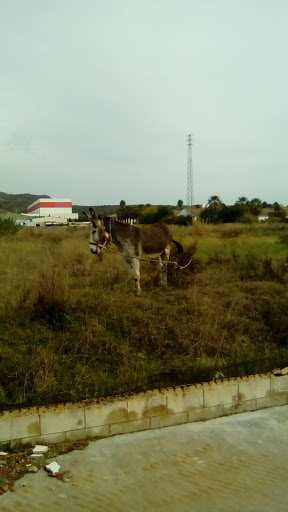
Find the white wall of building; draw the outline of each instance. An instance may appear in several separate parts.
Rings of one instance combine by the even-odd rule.
[[[28,214],[32,216],[49,217],[55,217],[67,219],[78,219],[78,213],[72,213],[72,203],[71,199],[63,198],[49,199],[45,198],[40,198],[36,201],[28,206],[27,210]]]

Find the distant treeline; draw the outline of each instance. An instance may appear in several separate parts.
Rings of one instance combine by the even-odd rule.
[[[234,205],[227,205],[221,200],[219,196],[214,195],[209,198],[206,206],[195,205],[193,209],[186,207],[186,211],[184,215],[179,215],[183,207],[183,201],[179,199],[175,206],[167,205],[152,205],[148,203],[137,205],[127,205],[123,199],[118,205],[91,205],[97,214],[102,216],[116,214],[120,220],[127,222],[137,222],[143,224],[150,224],[159,221],[163,221],[169,224],[189,225],[192,221],[191,211],[193,211],[193,216],[197,216],[201,220],[207,223],[218,223],[251,222],[258,220],[259,215],[265,210],[265,216],[272,221],[277,221],[286,222],[287,212],[283,205],[277,202],[270,204],[258,198],[249,199],[240,196]],[[41,197],[50,198],[50,196],[42,194],[38,195],[25,193],[26,194],[7,194],[0,191],[0,212],[22,213],[26,212],[29,205]],[[78,205],[73,205],[72,209],[73,213],[78,213],[80,222],[86,220],[82,212],[88,210],[88,206]]]
[[[211,196],[208,201],[207,206],[200,212],[200,220],[211,223],[226,223],[241,222],[248,223],[257,220],[260,215],[263,211],[263,209],[267,209],[264,216],[268,218],[271,221],[286,222],[287,213],[285,208],[277,202],[270,204],[263,202],[258,198],[255,198],[250,200],[245,197],[241,197],[236,201],[234,205],[230,206],[225,205],[218,196]]]

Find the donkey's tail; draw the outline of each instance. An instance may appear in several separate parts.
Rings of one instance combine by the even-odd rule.
[[[172,240],[175,245],[176,245],[178,254],[184,253],[183,252],[184,250],[181,244],[173,239]]]

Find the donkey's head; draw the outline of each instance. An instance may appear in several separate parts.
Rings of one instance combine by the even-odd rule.
[[[98,217],[93,209],[89,207],[90,215],[83,211],[83,213],[90,222],[91,223],[90,240],[89,247],[90,245],[90,251],[94,254],[100,254],[106,246],[109,239],[109,234],[106,232],[103,220],[100,216]]]

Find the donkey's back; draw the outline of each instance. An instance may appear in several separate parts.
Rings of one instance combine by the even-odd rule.
[[[141,248],[143,253],[149,255],[149,254],[162,253],[165,251],[172,241],[172,235],[167,227],[168,226],[161,222],[158,222],[146,228],[139,228],[139,236]]]

